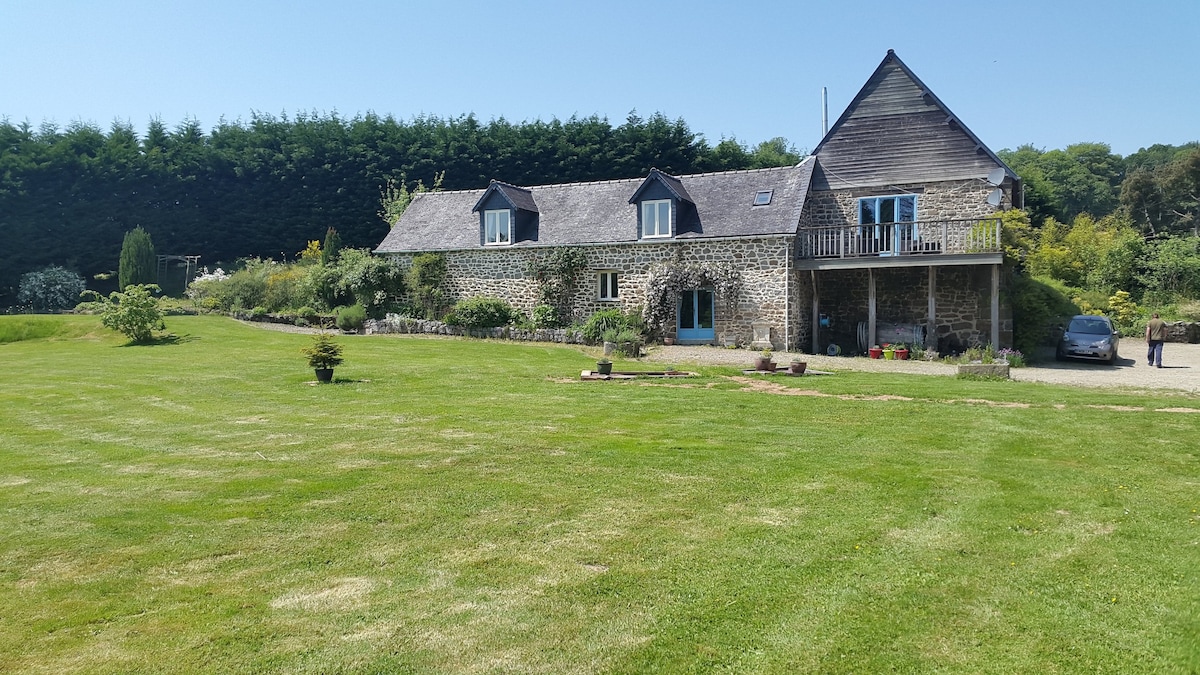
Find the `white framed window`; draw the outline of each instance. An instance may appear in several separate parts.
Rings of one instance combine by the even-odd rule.
[[[642,224],[642,238],[663,237],[671,237],[671,199],[664,200],[649,200],[641,202]]]
[[[484,211],[485,231],[485,245],[504,245],[511,244],[511,211],[506,209],[488,210]]]
[[[600,271],[598,274],[598,299],[604,301],[615,301],[619,299],[619,273],[616,271]]]

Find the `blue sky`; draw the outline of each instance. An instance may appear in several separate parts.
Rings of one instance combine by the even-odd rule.
[[[598,114],[619,125],[631,110],[683,119],[712,143],[729,136],[750,144],[782,135],[803,151],[820,141],[820,87],[828,87],[831,125],[891,47],[982,140],[996,150],[1028,143],[1049,149],[1083,141],[1108,142],[1122,156],[1154,143],[1178,144],[1200,138],[1200,87],[1195,44],[1200,28],[1200,4],[1197,0],[949,2],[737,2],[613,1],[394,2],[351,0],[332,2],[116,0],[98,1],[0,0],[0,116],[12,122],[93,122],[107,128],[114,119],[129,121],[141,131],[155,115],[172,127],[188,117],[210,130],[221,119],[247,119],[252,112],[374,113],[405,119],[424,114],[518,121]]]

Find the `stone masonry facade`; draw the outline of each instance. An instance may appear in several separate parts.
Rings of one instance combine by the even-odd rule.
[[[574,321],[582,322],[598,310],[616,307],[628,312],[645,306],[647,285],[652,267],[657,264],[727,263],[741,272],[741,292],[734,303],[718,296],[714,305],[716,342],[734,342],[743,346],[752,340],[751,323],[760,320],[770,323],[773,344],[784,349],[786,341],[795,344],[796,310],[791,304],[796,297],[794,276],[791,272],[794,237],[759,237],[731,240],[679,240],[581,246],[588,258],[588,268],[577,280],[571,305]],[[451,302],[480,295],[501,298],[529,317],[537,303],[538,285],[526,272],[530,262],[549,249],[539,247],[521,248],[515,247],[446,251],[447,272],[444,290]],[[619,300],[599,300],[599,272],[617,272],[619,276]],[[414,254],[392,254],[406,268]],[[665,336],[675,335],[672,327]]]
[[[927,336],[926,344],[940,352],[959,351],[966,347],[990,342],[990,295],[991,271],[989,266],[938,267],[935,276],[935,334]],[[858,350],[858,324],[868,320],[869,271],[864,269],[817,272],[821,312],[830,318],[830,327],[821,329],[819,336],[821,350],[831,342],[852,353]],[[928,269],[924,267],[875,269],[877,327],[886,324],[912,324],[926,327],[928,318]],[[1001,307],[1001,346],[1011,346],[1011,314]],[[803,316],[798,336],[802,348],[811,346],[811,319]],[[798,291],[806,300],[811,314],[811,276],[804,274],[798,280]]]
[[[1001,207],[993,207],[987,203],[988,196],[996,187],[979,180],[966,180],[879,187],[875,187],[811,192],[802,212],[801,227],[845,226],[858,223],[858,199],[865,197],[910,194],[917,195],[917,221],[933,221],[981,218],[1011,207],[1011,190],[1004,190]]]
[[[966,180],[811,192],[802,213],[800,227],[839,227],[858,224],[858,200],[863,197],[917,194],[917,222],[933,222],[987,217],[1011,206],[1011,190],[1005,188],[1000,208],[989,205],[986,200],[995,187],[980,180]],[[927,345],[940,351],[953,351],[970,345],[986,343],[990,338],[990,265],[937,267],[935,286],[936,335],[927,336]],[[846,351],[858,351],[857,326],[868,319],[868,270],[862,269],[817,272],[821,313],[830,317],[831,327],[819,331],[820,350],[833,342]],[[888,323],[926,325],[928,316],[928,267],[876,268],[876,325]],[[812,276],[805,272],[797,277],[795,302],[800,309],[796,339],[805,350],[811,347]],[[1001,346],[1011,346],[1011,310],[1003,304],[1002,288],[1001,323]],[[962,250],[963,241],[952,239],[948,250]],[[921,236],[933,239],[935,226]]]

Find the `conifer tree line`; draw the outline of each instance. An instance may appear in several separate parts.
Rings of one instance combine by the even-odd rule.
[[[94,288],[109,290],[95,276],[111,274],[114,289],[124,237],[139,227],[151,237],[157,254],[202,255],[202,264],[212,266],[250,257],[290,258],[334,228],[347,248],[373,247],[389,228],[380,198],[434,185],[446,190],[484,188],[492,178],[525,185],[645,176],[651,166],[676,174],[788,165],[802,158],[782,137],[750,147],[729,138],[712,146],[682,120],[631,115],[619,126],[599,117],[513,123],[500,119],[484,123],[469,115],[453,118],[419,117],[409,121],[377,116],[298,115],[294,117],[254,114],[247,123],[222,121],[207,133],[195,119],[170,127],[155,119],[141,136],[129,124],[115,123],[106,131],[94,124],[73,123],[65,128],[0,120],[0,230],[7,245],[0,250],[0,307],[14,303],[20,275],[55,264],[82,274]],[[1200,226],[1200,144],[1155,145],[1122,158],[1103,143],[1082,143],[1051,151],[1027,146],[998,153],[1024,178],[1029,230],[1017,233],[1032,272],[1105,293],[1123,285],[1136,292],[1166,280],[1187,295],[1200,293],[1200,272],[1191,273],[1192,247]],[[1153,263],[1167,255],[1184,258],[1186,283],[1177,282],[1179,263],[1157,272]],[[1080,240],[1117,242],[1103,251],[1083,250]],[[1088,272],[1101,257],[1109,263],[1104,274]]]
[[[25,272],[57,264],[76,271],[106,291],[94,276],[116,272],[125,234],[139,227],[151,236],[158,254],[200,256],[208,266],[248,257],[290,258],[334,227],[345,247],[374,247],[390,226],[379,217],[381,190],[438,185],[445,190],[482,188],[494,179],[525,185],[645,176],[652,166],[675,174],[788,165],[802,158],[782,137],[748,147],[731,138],[712,146],[683,122],[657,114],[644,119],[633,113],[619,126],[599,117],[513,123],[501,119],[483,123],[470,115],[453,118],[419,117],[407,122],[371,114],[348,119],[333,115],[254,115],[246,122],[222,121],[207,133],[195,119],[171,127],[154,119],[143,136],[126,123],[113,123],[107,131],[91,123],[73,123],[64,128],[0,120],[0,228],[7,246],[0,250],[0,307],[14,303],[18,278]]]

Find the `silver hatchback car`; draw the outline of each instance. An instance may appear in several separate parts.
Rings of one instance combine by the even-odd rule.
[[[1073,317],[1064,332],[1056,350],[1056,357],[1059,361],[1069,358],[1099,360],[1111,365],[1117,358],[1119,335],[1107,317],[1095,315],[1078,315]]]

